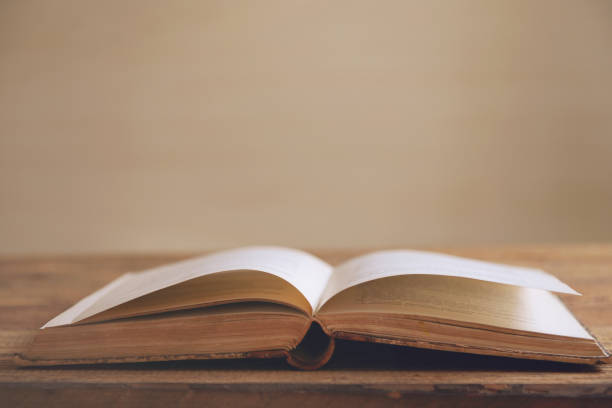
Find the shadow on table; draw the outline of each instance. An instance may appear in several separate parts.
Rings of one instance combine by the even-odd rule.
[[[598,366],[510,358],[504,357],[475,355],[463,353],[440,351],[373,343],[366,343],[337,340],[335,352],[329,363],[321,369],[331,371],[354,370],[381,370],[442,371],[463,371],[514,372],[567,372],[580,373],[601,371]],[[206,370],[295,370],[282,359],[237,359],[235,360],[195,360],[160,362],[68,366],[62,367],[69,370],[90,369],[124,369],[189,370],[199,369]],[[55,369],[59,367],[48,367]]]

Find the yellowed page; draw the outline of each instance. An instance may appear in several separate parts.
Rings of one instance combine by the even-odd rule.
[[[431,275],[405,275],[385,278],[360,284],[344,291],[333,297],[319,311],[317,316],[325,322],[325,316],[360,313],[391,314],[457,322],[474,326],[489,326],[511,330],[585,339],[593,339],[555,294],[546,291],[510,285],[506,285],[471,279]]]
[[[138,298],[183,282],[220,272],[246,270],[265,272],[282,278],[302,293],[313,311],[324,289],[332,271],[332,267],[318,258],[302,251],[287,248],[271,247],[246,247],[215,253],[209,255],[155,268],[145,271],[122,276],[104,288],[84,299],[42,327],[49,327],[74,323]]]
[[[269,302],[297,308],[309,316],[312,312],[312,308],[300,291],[283,279],[269,273],[248,270],[250,271],[227,271],[204,276],[186,281],[137,298],[84,319],[79,322],[88,323],[172,311],[188,309],[199,307],[241,302]],[[75,320],[80,320],[78,315]]]
[[[422,251],[400,250],[389,250],[376,252],[352,259],[336,267],[319,302],[319,307],[339,292],[361,283],[386,277],[402,275],[435,275],[450,276],[474,279],[492,282],[571,294],[580,294],[549,273],[536,269],[491,263],[448,255]]]

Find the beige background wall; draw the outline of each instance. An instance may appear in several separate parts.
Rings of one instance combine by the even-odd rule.
[[[612,1],[332,1],[38,1],[0,1],[0,252],[15,253],[169,250],[197,250],[253,243],[272,243],[303,247],[398,246],[433,244],[468,245],[477,243],[599,241],[612,239]]]

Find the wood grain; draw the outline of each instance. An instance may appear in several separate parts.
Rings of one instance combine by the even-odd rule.
[[[0,258],[0,368],[0,406],[57,406],[65,404],[158,406],[177,403],[182,406],[227,404],[285,406],[298,399],[303,406],[319,406],[330,403],[373,405],[383,402],[404,406],[409,403],[425,406],[453,405],[488,406],[509,406],[513,404],[555,406],[598,406],[612,403],[612,366],[607,364],[594,367],[490,357],[371,344],[360,344],[338,340],[332,361],[323,370],[308,372],[292,370],[283,360],[197,361],[36,369],[19,369],[11,358],[27,344],[39,326],[81,298],[121,274],[189,257],[194,254],[164,254],[160,255],[122,255],[15,257]],[[558,276],[585,295],[581,297],[563,297],[566,304],[607,349],[612,349],[612,244],[572,246],[532,246],[481,248],[436,248],[456,255],[542,268]],[[368,250],[325,251],[314,251],[330,262],[335,263]]]

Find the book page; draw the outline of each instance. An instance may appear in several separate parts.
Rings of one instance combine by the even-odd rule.
[[[332,267],[313,255],[297,250],[279,247],[244,247],[213,254],[159,267],[138,273],[124,275],[97,292],[87,297],[42,327],[48,327],[73,323],[80,321],[117,306],[160,290],[194,279],[219,272],[248,270],[264,272],[274,275],[288,282],[300,291],[314,310],[330,276]]]
[[[404,316],[415,316],[469,324],[473,327],[481,326],[502,328],[508,330],[587,339],[593,339],[554,293],[542,290],[494,283],[480,280],[434,275],[404,275],[384,278],[354,286],[333,297],[319,311],[317,316],[325,322],[325,315],[353,313],[398,314]]]
[[[336,294],[346,289],[364,282],[386,277],[402,275],[441,275],[474,279],[504,284],[571,294],[580,294],[553,276],[541,270],[493,263],[462,258],[454,256],[422,251],[400,250],[388,250],[369,254],[352,259],[336,267],[325,289],[318,306],[319,308]]]

